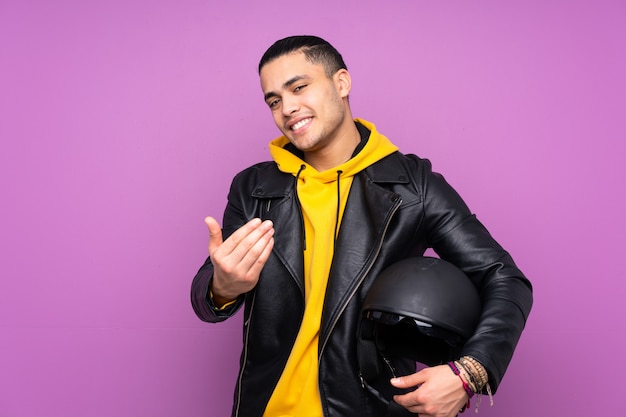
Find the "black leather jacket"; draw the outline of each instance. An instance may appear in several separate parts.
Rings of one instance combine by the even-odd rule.
[[[474,356],[488,369],[491,388],[496,390],[512,356],[532,305],[532,287],[510,257],[469,210],[459,196],[440,175],[432,172],[430,161],[396,152],[370,166],[355,176],[346,205],[336,245],[335,254],[329,278],[319,337],[319,388],[325,417],[384,416],[386,406],[362,386],[356,355],[356,338],[362,302],[374,278],[386,267],[403,258],[421,255],[431,246],[439,256],[462,268],[479,290],[484,310],[474,336],[464,346],[463,354]],[[279,171],[274,162],[264,162],[248,168],[233,179],[223,222],[224,239],[253,217],[273,220],[275,229],[275,246],[255,289],[239,298],[236,303],[223,311],[216,311],[207,293],[212,275],[211,260],[207,260],[193,280],[191,296],[193,308],[200,319],[210,322],[219,322],[231,316],[244,304],[244,341],[232,415],[246,417],[261,416],[284,367],[299,329],[304,309],[304,297],[301,213],[294,189],[294,177]],[[395,365],[400,374],[414,372],[414,364],[398,361]],[[392,393],[386,376],[377,387],[388,399]]]

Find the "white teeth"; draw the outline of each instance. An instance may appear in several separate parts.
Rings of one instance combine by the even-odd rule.
[[[292,130],[296,130],[308,124],[311,119],[309,118],[308,118],[298,122],[291,127]]]

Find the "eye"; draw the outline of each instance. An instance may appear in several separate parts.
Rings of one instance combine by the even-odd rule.
[[[279,103],[281,101],[277,98],[273,98],[273,99],[268,100],[267,103],[270,108],[271,109],[275,108]]]
[[[304,85],[299,85],[295,87],[293,91],[296,92],[296,93],[301,91],[302,90],[306,87],[307,87],[307,84],[302,84]]]

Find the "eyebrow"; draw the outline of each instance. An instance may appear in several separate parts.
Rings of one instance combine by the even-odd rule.
[[[310,78],[309,76],[303,75],[297,75],[283,83],[282,88],[285,89],[289,88],[292,85],[297,82],[301,80]],[[266,101],[271,97],[279,95],[275,92],[271,91],[264,95],[264,98]]]

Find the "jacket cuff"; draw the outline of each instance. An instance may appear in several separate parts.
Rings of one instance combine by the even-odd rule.
[[[208,261],[198,272],[194,278],[192,283],[191,296],[191,301],[195,314],[202,320],[208,322],[218,322],[223,321],[235,314],[243,303],[242,295],[232,302],[218,308],[214,303],[210,295],[210,287],[213,277],[213,267]]]

